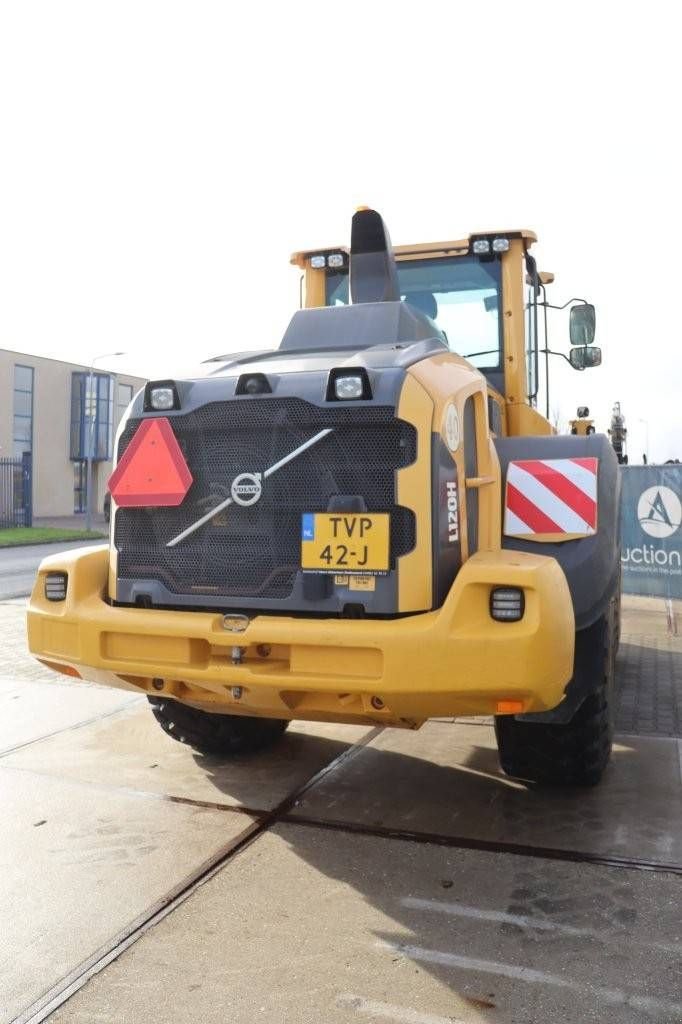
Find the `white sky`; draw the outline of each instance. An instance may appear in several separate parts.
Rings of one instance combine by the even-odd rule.
[[[680,207],[680,59],[671,3],[541,3],[378,2],[215,3],[202,0],[47,2],[0,0],[0,347],[89,362],[93,355],[121,349],[128,355],[101,365],[159,377],[177,374],[201,358],[225,351],[276,346],[298,299],[298,275],[287,263],[293,248],[347,241],[353,209],[362,202],[380,209],[396,243],[461,237],[474,230],[528,226],[539,234],[538,267],[556,272],[551,301],[583,296],[597,305],[597,343],[603,347],[604,366],[579,375],[557,358],[552,363],[551,406],[566,421],[579,404],[588,404],[600,429],[607,428],[612,404],[619,398],[626,416],[631,462],[640,461],[648,424],[650,460],[682,457],[682,362],[678,304],[682,235]],[[568,350],[566,317],[553,313],[552,345]]]

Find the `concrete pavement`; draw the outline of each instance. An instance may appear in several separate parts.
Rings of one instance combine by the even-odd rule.
[[[0,668],[0,795],[5,833],[0,849],[0,1023],[51,1020],[70,1024],[176,1022],[398,1022],[404,1024],[544,1024],[548,1021],[679,1024],[682,1014],[682,925],[678,909],[682,867],[682,790],[679,736],[652,732],[641,714],[645,735],[621,734],[604,785],[591,791],[548,794],[507,780],[498,770],[490,724],[447,720],[430,723],[418,733],[296,723],[273,751],[228,762],[199,755],[163,734],[140,697],[56,677],[25,654],[22,601],[0,605],[0,628],[5,639]],[[682,640],[668,637],[655,615],[638,634],[638,617],[627,614],[624,641],[626,659],[636,692],[647,695],[665,669],[677,690],[682,662]]]

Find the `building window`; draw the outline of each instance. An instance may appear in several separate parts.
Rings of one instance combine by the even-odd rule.
[[[33,396],[34,374],[33,368],[15,364],[14,371],[14,406],[13,429],[13,455],[15,459],[20,459],[26,453],[32,453],[33,423]]]
[[[117,426],[126,411],[128,406],[132,400],[133,394],[133,385],[119,383],[117,386],[117,399],[115,425]]]
[[[112,380],[109,375],[96,373],[91,376],[88,372],[74,372],[72,378],[70,458],[75,461],[87,459],[89,447],[94,461],[105,461],[111,458],[111,453],[113,434],[113,395]]]

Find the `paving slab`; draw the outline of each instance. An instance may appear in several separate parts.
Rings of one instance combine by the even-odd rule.
[[[7,756],[0,763],[27,772],[101,786],[121,787],[176,798],[233,806],[245,806],[259,810],[270,810],[329,762],[370,731],[366,726],[327,725],[320,723],[294,723],[281,740],[270,751],[228,759],[202,755],[166,735],[155,720],[145,699],[122,714],[94,722],[75,731],[60,734]]]
[[[249,825],[248,815],[174,804],[152,798],[105,791],[73,782],[31,775],[0,764],[0,798],[3,838],[0,848],[0,1022],[8,1022],[162,897]]]
[[[18,680],[4,679],[0,688],[0,756],[4,752],[33,742],[58,731],[72,728],[95,718],[108,715],[141,703],[137,694],[86,684],[28,683]]]
[[[682,1016],[679,965],[682,935],[679,913],[679,879],[669,876],[468,851],[283,825],[260,837],[51,1016],[53,1024],[168,1021],[178,1024],[252,1024],[257,1021],[297,1024],[337,1024],[381,1020],[414,1024],[587,1024],[593,1022],[678,1024]]]
[[[617,731],[633,734],[682,737],[682,638],[660,633],[654,634],[624,634],[617,657],[616,668],[618,686],[615,719]]]
[[[348,822],[360,825],[582,851],[590,854],[635,858],[682,865],[682,783],[680,775],[680,746],[678,740],[643,737],[619,738],[614,747],[613,761],[598,788],[579,790],[546,790],[529,788],[504,776],[499,769],[493,730],[488,726],[459,723],[431,722],[415,733],[385,730],[354,757],[306,794],[292,813],[331,822]]]

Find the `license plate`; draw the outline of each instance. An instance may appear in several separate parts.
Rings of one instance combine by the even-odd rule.
[[[389,570],[390,515],[386,513],[369,514],[365,513],[303,513],[302,521],[301,565],[304,570],[335,573],[344,572],[381,573]]]

